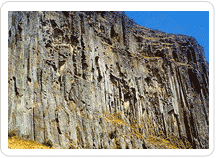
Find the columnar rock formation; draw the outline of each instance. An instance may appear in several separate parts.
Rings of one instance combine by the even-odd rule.
[[[114,148],[118,149],[169,148],[209,148],[209,100],[209,68],[202,48],[193,37],[182,35],[169,34],[139,26],[127,17],[124,12],[45,12],[9,12],[8,17],[8,86],[9,90],[8,107],[8,128],[9,134],[15,134],[23,138],[51,145],[57,148],[100,149]]]

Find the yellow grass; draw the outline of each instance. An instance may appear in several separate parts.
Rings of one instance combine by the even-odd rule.
[[[33,141],[21,139],[21,138],[17,136],[13,136],[15,137],[8,138],[8,149],[54,149],[52,148],[51,148],[40,143]]]
[[[144,57],[146,59],[161,59],[161,57],[153,57],[141,56]]]
[[[112,123],[119,125],[126,125],[127,128],[127,125],[130,129],[131,127],[131,135],[135,135],[137,137],[141,138],[141,140],[145,140],[155,146],[159,148],[160,149],[175,149],[184,148],[184,147],[180,141],[181,140],[175,139],[175,143],[171,138],[171,141],[169,141],[165,139],[161,136],[156,136],[151,133],[154,133],[151,125],[149,125],[149,136],[146,138],[144,138],[143,134],[138,131],[138,129],[140,126],[136,121],[132,124],[129,127],[122,119],[122,118],[116,115],[113,115],[107,112],[105,112],[104,115],[105,118]]]
[[[165,148],[174,149],[179,149],[179,148],[171,144],[169,141],[159,137],[149,136],[146,141],[147,141],[161,149],[167,149]]]
[[[105,111],[104,116],[105,118],[111,122],[114,123],[126,125],[126,124],[119,116],[119,115],[116,116],[106,112]]]

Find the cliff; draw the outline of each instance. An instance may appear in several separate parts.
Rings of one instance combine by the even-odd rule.
[[[128,18],[124,12],[45,12],[8,12],[8,19],[8,94],[8,131],[10,136],[16,135],[22,138],[40,142],[56,148],[85,149],[129,149],[134,148],[138,149],[161,148],[192,148],[196,149],[209,147],[209,68],[202,48],[193,37],[182,35],[167,34],[156,30],[152,30],[138,25]]]

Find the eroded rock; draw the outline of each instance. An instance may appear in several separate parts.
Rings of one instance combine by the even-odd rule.
[[[54,12],[9,12],[8,67],[8,81],[9,93],[8,116],[8,132],[42,143],[48,139],[50,144],[59,148],[82,149],[129,149],[134,148],[138,149],[155,148],[209,148],[209,127],[208,122],[209,100],[209,72],[202,48],[193,37],[169,34],[139,26],[133,22],[122,12]]]

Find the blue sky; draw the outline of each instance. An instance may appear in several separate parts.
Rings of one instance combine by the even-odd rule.
[[[140,25],[148,28],[155,29],[168,33],[178,34],[182,34],[195,37],[199,44],[204,47],[205,55],[207,61],[209,62],[209,12],[207,11],[126,11],[127,16],[128,16],[133,19],[136,23]]]

